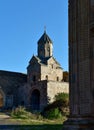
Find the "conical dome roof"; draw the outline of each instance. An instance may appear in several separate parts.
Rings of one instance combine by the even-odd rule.
[[[46,31],[44,31],[44,33],[38,41],[38,45],[40,43],[48,43],[46,42],[51,43],[52,43],[52,41],[48,35],[47,36]]]

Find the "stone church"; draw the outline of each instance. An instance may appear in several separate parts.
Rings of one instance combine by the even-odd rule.
[[[27,68],[27,74],[18,73],[14,72],[10,72],[1,70],[0,73],[0,108],[6,109],[7,108],[18,107],[16,106],[22,105],[32,110],[43,110],[43,109],[49,102],[53,102],[54,100],[54,96],[58,93],[64,92],[67,93],[69,89],[68,82],[64,82],[63,77],[63,70],[60,65],[53,56],[53,45],[52,41],[47,34],[45,30],[43,34],[41,37],[38,41],[37,54],[38,52],[37,56],[35,56],[33,55],[29,62],[29,64]]]

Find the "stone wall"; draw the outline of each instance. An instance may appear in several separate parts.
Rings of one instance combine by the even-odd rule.
[[[40,81],[35,83],[36,84],[32,84],[30,93],[29,94],[30,99],[29,97],[30,100],[31,100],[31,97],[32,93],[35,89],[39,91],[40,95],[40,110],[44,110],[42,109],[47,105],[48,101],[47,92],[47,82],[45,79],[44,81]],[[29,102],[30,102],[30,101],[29,101]]]
[[[17,106],[18,104],[18,99],[19,101],[18,96],[18,88],[23,85],[24,85],[25,82],[27,82],[27,75],[20,73],[12,72],[4,71],[0,71],[0,88],[4,94],[5,95],[4,100],[4,105],[7,106],[7,102],[9,102],[8,98],[9,99],[10,97],[13,103],[12,105]]]
[[[65,82],[58,82],[48,81],[47,84],[47,96],[49,97],[50,101],[51,102],[55,101],[54,100],[55,95],[59,93],[69,93],[69,83]]]
[[[46,76],[48,76],[48,80],[57,81],[62,81],[63,79],[63,69],[61,69],[59,65],[55,62],[56,61],[52,59],[54,58],[52,58],[47,61],[48,62],[47,65],[41,65],[41,80],[45,80],[46,78]]]
[[[28,108],[31,109],[32,107],[31,100],[32,94],[34,90],[38,90],[40,94],[40,108],[44,108],[42,107],[46,105],[44,104],[47,104],[47,86],[45,85],[47,85],[46,81],[41,81],[43,82],[38,82],[32,83],[32,85],[29,83],[24,84],[24,85],[19,87],[19,92],[18,96],[19,100],[19,105],[23,104],[21,103],[24,102],[24,104],[23,105]]]
[[[70,95],[72,95],[70,101],[71,99],[71,107],[72,113],[77,114],[85,114],[90,112],[91,114],[91,105],[94,109],[94,87],[94,48],[93,40],[94,42],[94,0],[77,1],[71,2],[71,0],[70,0],[69,13],[69,21],[70,19],[69,26],[70,26],[69,29],[70,33],[69,38],[69,55],[70,63],[69,67],[70,71],[70,87],[71,91]],[[87,108],[85,112],[84,107]],[[77,93],[79,92],[80,94],[78,95]],[[92,98],[93,96],[93,100]],[[94,110],[93,111],[94,114]]]
[[[35,76],[35,80],[38,81],[40,80],[40,74],[41,76],[40,68],[40,64],[38,62],[37,63],[35,59],[33,60],[32,58],[32,61],[28,67],[27,72],[28,82],[31,83],[34,81],[34,78]]]

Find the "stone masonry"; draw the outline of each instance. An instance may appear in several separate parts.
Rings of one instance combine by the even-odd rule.
[[[35,111],[42,111],[44,108],[49,102],[53,102],[54,100],[55,95],[62,92],[67,93],[69,93],[69,87],[68,82],[64,82],[63,75],[63,70],[60,65],[53,56],[53,45],[52,41],[46,33],[46,30],[44,33],[38,41],[37,54],[36,56],[33,55],[29,62],[29,64],[27,67],[27,74],[16,73],[14,72],[0,71],[0,108],[4,108],[2,109],[16,107],[20,105],[24,106],[29,109]]]
[[[44,33],[41,37],[38,42],[38,55],[32,57],[27,68],[28,82],[29,85],[31,89],[32,90],[28,91],[32,93],[28,94],[32,97],[30,98],[31,105],[30,103],[31,108],[35,110],[36,107],[36,109],[40,106],[40,110],[42,110],[49,102],[53,102],[54,100],[55,95],[58,93],[64,92],[67,93],[69,92],[68,83],[63,82],[63,70],[60,65],[53,56],[53,45],[52,41],[46,33],[45,31]],[[33,98],[40,99],[38,102],[37,101],[32,100],[35,99]],[[35,90],[37,94],[34,95],[32,94]],[[34,102],[36,102],[38,103],[36,104],[34,106]],[[39,95],[38,97],[36,96]],[[40,104],[39,106],[38,105],[39,104]]]
[[[1,107],[6,108],[10,108],[14,106],[12,105],[17,106],[19,105],[18,92],[19,87],[24,85],[25,82],[27,82],[27,75],[25,74],[13,72],[5,71],[1,71],[0,69],[0,94],[1,96],[0,101],[2,100],[2,102],[0,102],[0,108]]]
[[[93,130],[94,128],[94,0],[69,0],[69,77],[70,83],[69,81],[70,95],[70,116],[68,120],[64,123],[64,127],[63,130]]]

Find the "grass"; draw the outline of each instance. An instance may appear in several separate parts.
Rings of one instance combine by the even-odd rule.
[[[53,120],[45,118],[38,113],[37,114],[33,114],[25,110],[24,108],[20,107],[16,109],[9,113],[8,113],[10,116],[10,118],[7,118],[3,120],[3,123],[1,119],[0,121],[0,130],[2,130],[3,128],[3,130],[7,128],[7,129],[12,130],[62,130],[63,123],[66,119],[65,115],[64,117],[63,115],[62,118],[57,118],[59,119],[54,118]]]
[[[6,126],[8,130],[9,129],[12,130],[10,129],[17,130],[62,130],[63,122],[65,119],[61,120],[57,119],[59,120],[45,120],[47,119],[41,120],[37,120],[23,119],[8,119],[8,120],[10,123],[10,125],[7,124]],[[5,127],[5,125],[3,125],[2,128],[0,126],[1,129],[0,130],[2,130],[3,126]],[[19,124],[16,124],[17,123]],[[13,125],[14,124],[16,125]]]
[[[0,130],[4,129],[3,130],[5,129],[3,128],[6,128],[10,130],[62,130],[63,124],[63,122],[67,119],[65,118],[61,119],[63,120],[59,119],[55,120],[51,120],[45,119],[39,120],[35,119],[37,120],[33,119],[22,119],[18,118],[20,119],[11,118],[6,120],[5,119],[5,124],[1,125],[0,126]]]
[[[61,118],[63,119],[59,118],[61,119],[55,119],[51,120],[47,119],[23,119],[17,118],[19,119],[12,118],[8,119],[11,124],[12,121],[13,124],[17,124],[16,123],[20,125],[44,125],[48,124],[52,125],[57,124],[62,124],[66,119],[66,117]]]

